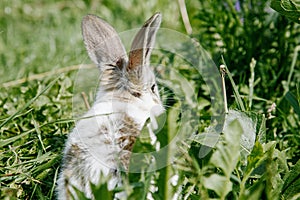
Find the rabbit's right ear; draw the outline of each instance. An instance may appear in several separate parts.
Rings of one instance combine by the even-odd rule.
[[[120,67],[124,64],[124,58],[127,63],[127,57],[125,49],[117,33],[113,27],[106,22],[100,18],[94,15],[88,15],[83,18],[82,23],[82,32],[83,38],[88,54],[92,61],[100,67],[104,65],[112,65]]]
[[[155,13],[151,18],[147,20],[143,26],[139,31],[135,37],[132,43],[131,49],[129,55],[129,62],[128,67],[130,70],[135,69],[140,69],[144,66],[149,64],[150,62],[150,57],[152,50],[154,46],[156,34],[159,28],[161,21],[161,14],[159,13]]]

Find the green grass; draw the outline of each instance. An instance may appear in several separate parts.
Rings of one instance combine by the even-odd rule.
[[[165,126],[157,137],[162,147],[168,145],[175,138],[179,139],[175,145],[169,145],[164,157],[156,156],[153,162],[149,163],[150,158],[144,157],[139,167],[146,172],[124,176],[125,184],[120,190],[125,190],[131,199],[145,199],[147,190],[151,193],[154,199],[168,199],[177,194],[179,199],[298,199],[299,193],[300,139],[299,135],[300,125],[300,89],[299,56],[300,26],[271,9],[268,2],[257,0],[241,3],[240,9],[235,9],[236,1],[202,1],[193,0],[185,2],[192,30],[191,36],[196,39],[210,54],[216,65],[225,64],[229,70],[226,82],[227,93],[230,112],[226,117],[217,118],[219,122],[215,127],[209,121],[215,111],[210,104],[209,90],[204,82],[211,77],[202,77],[191,65],[188,61],[175,54],[164,51],[156,51],[152,61],[160,64],[167,70],[158,70],[164,103],[168,106]],[[76,70],[78,65],[90,63],[82,41],[80,26],[82,17],[90,12],[102,17],[115,27],[119,32],[138,27],[157,10],[163,13],[162,26],[186,34],[185,28],[177,1],[172,2],[151,0],[144,4],[136,0],[116,1],[66,1],[2,0],[0,4],[0,130],[0,199],[55,199],[54,189],[60,167],[62,152],[67,135],[74,125],[74,120],[87,110],[80,95],[80,91],[85,91],[89,103],[93,102],[96,82],[87,82],[82,75],[95,76],[94,69],[86,69]],[[140,152],[151,152],[154,148],[147,140],[139,139],[133,151]],[[107,196],[112,194],[105,190],[106,182],[94,186],[95,194]],[[172,164],[153,172],[146,171],[171,161],[169,160],[180,155]],[[255,145],[251,146],[244,140],[239,139],[244,136],[248,138],[255,137]],[[177,182],[170,184],[170,180],[176,178]],[[192,49],[185,49],[187,55]],[[270,109],[275,102],[276,109]],[[224,120],[226,127],[220,127]],[[222,133],[219,139],[218,130]]]

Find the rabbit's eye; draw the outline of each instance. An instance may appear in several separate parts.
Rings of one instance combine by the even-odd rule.
[[[151,90],[154,94],[155,92],[155,85],[154,83],[151,87]]]

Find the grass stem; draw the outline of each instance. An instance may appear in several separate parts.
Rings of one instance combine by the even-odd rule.
[[[185,29],[187,33],[187,34],[191,35],[192,33],[192,27],[190,23],[190,21],[188,15],[187,9],[186,7],[185,0],[178,0],[178,4],[179,4],[180,11],[182,18]]]
[[[7,82],[6,83],[2,83],[2,86],[5,88],[16,86],[20,84],[24,83],[27,81],[41,80],[49,76],[57,75],[71,71],[82,69],[88,69],[96,67],[94,66],[96,65],[88,64],[80,64],[82,65],[78,65],[70,66],[66,67],[55,70],[53,70],[45,72],[38,74],[34,74],[30,76],[16,80]]]

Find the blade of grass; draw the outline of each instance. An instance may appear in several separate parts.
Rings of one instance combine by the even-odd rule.
[[[297,59],[298,55],[298,53],[300,50],[300,46],[296,46],[294,50],[294,53],[292,62],[289,72],[287,83],[287,88],[284,89],[286,89],[285,93],[289,92],[288,91],[292,76],[292,74],[293,74]]]
[[[34,118],[31,112],[32,118],[32,119],[34,126],[35,129],[38,137],[39,142],[40,141],[43,151],[46,152],[46,150],[42,140],[41,131],[39,127],[40,127],[38,123]]]
[[[2,84],[3,87],[12,87],[26,82],[27,81],[41,80],[46,77],[51,76],[58,75],[64,73],[81,69],[90,69],[95,68],[95,65],[91,64],[82,64],[78,65],[70,66],[62,68],[41,73],[32,75],[25,78],[23,78],[16,80],[3,83]]]
[[[31,130],[25,132],[20,134],[21,135],[17,135],[13,137],[3,140],[0,141],[0,148],[1,148],[19,139],[24,137],[30,133],[35,131],[35,129],[31,129]]]
[[[30,197],[30,200],[33,199],[35,192],[37,188],[37,183],[36,185],[35,183],[34,188]]]
[[[58,176],[59,170],[61,168],[58,167],[55,171],[55,173],[53,181],[53,185],[50,192],[50,199],[54,198],[53,197],[54,192],[56,187],[56,184]]]
[[[234,93],[234,96],[239,106],[242,111],[246,111],[246,110],[240,95],[238,91],[238,89],[235,83],[234,82],[234,81],[230,72],[228,69],[227,65],[226,65],[224,57],[222,55],[222,60],[226,68],[226,71],[229,79],[232,85]]]
[[[45,126],[47,126],[53,124],[60,124],[73,122],[80,119],[84,119],[92,117],[93,116],[87,116],[89,117],[84,117],[73,119],[62,119],[51,122],[49,122],[34,128],[20,134],[10,138],[4,140],[0,140],[0,148],[1,148],[19,139],[24,137],[29,134],[36,131],[36,128],[40,129],[41,128]]]
[[[184,26],[188,35],[191,35],[192,33],[192,26],[191,26],[187,11],[186,7],[185,0],[178,0],[178,4],[179,4],[180,11],[182,18]]]
[[[289,91],[288,91],[285,96],[284,96],[286,100],[290,103],[294,110],[296,114],[300,117],[300,106],[298,101],[295,95]]]

